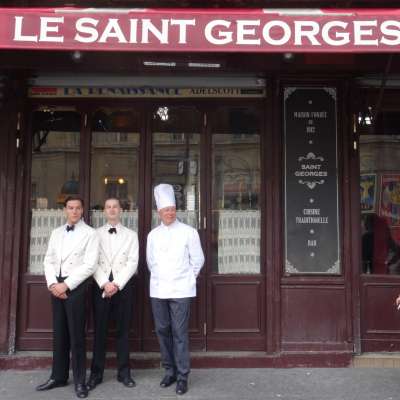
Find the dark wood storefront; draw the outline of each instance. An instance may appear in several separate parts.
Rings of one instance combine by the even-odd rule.
[[[319,81],[296,82],[288,80],[279,86],[280,95],[275,98],[270,95],[275,83],[267,78],[265,85],[266,98],[254,99],[145,99],[141,100],[73,99],[26,99],[26,118],[22,138],[24,144],[20,167],[24,172],[23,184],[21,221],[28,221],[21,227],[21,252],[16,344],[18,350],[47,350],[51,348],[50,304],[43,276],[29,273],[29,252],[32,188],[31,184],[32,150],[35,115],[39,110],[74,110],[79,114],[80,124],[79,183],[87,204],[91,204],[91,153],[91,138],[95,133],[94,122],[97,110],[134,110],[139,116],[137,130],[140,140],[138,167],[139,182],[137,202],[139,213],[138,231],[141,238],[150,230],[152,209],[151,190],[155,167],[152,116],[160,106],[197,114],[199,123],[194,131],[199,132],[200,196],[199,230],[207,256],[207,261],[198,283],[198,297],[192,308],[191,331],[192,350],[200,351],[258,351],[268,355],[306,353],[310,351],[336,353],[336,358],[354,351],[354,328],[352,296],[352,274],[348,257],[343,257],[341,271],[323,276],[317,274],[290,274],[284,270],[284,207],[285,199],[283,178],[284,144],[281,105],[284,100],[284,87],[316,89],[323,87]],[[251,124],[259,136],[260,174],[261,182],[258,202],[261,212],[260,241],[260,273],[219,274],[215,267],[215,228],[212,223],[215,206],[213,202],[213,134],[219,131],[225,110],[244,110],[255,118]],[[152,331],[151,313],[148,303],[148,275],[144,259],[145,241],[141,240],[140,272],[136,279],[135,316],[131,335],[132,351],[157,351],[157,344]],[[348,191],[342,183],[349,166],[343,159],[348,143],[341,133],[346,120],[341,111],[344,106],[344,85],[332,80],[329,85],[337,91],[338,140],[339,182],[338,205],[342,211]],[[350,233],[341,211],[339,223],[341,254],[345,254],[343,248],[350,239],[343,240]],[[91,330],[89,325],[88,336],[90,342]],[[335,319],[326,317],[335,314]]]

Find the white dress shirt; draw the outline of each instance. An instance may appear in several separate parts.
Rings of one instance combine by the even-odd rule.
[[[197,230],[177,220],[169,225],[161,224],[150,232],[147,239],[147,264],[151,273],[150,284],[150,297],[159,298],[173,298],[196,297],[196,279],[204,263],[204,255],[202,250],[199,236]]]
[[[116,226],[113,226],[109,224],[106,224],[106,229],[107,231],[112,228],[116,228],[116,233],[114,233],[110,234],[108,231],[107,241],[108,239],[108,244],[110,251],[111,258],[113,258],[115,255],[118,249],[118,238],[121,234],[121,230],[122,226],[121,224],[117,224]]]

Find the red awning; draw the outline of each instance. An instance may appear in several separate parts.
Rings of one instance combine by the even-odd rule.
[[[92,50],[103,51],[236,52],[395,52],[399,50],[400,42],[400,9],[138,9],[17,8],[0,8],[0,49]]]

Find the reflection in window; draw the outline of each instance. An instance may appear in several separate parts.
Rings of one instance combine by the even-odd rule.
[[[228,107],[218,111],[218,120],[212,138],[212,208],[213,272],[221,274],[249,274],[260,273],[260,237],[261,229],[260,196],[260,124],[258,114],[249,108],[236,108]]]
[[[138,230],[138,212],[137,208],[139,184],[140,121],[138,112],[131,109],[122,109],[104,108],[94,113],[92,121],[93,130],[92,135],[91,181],[90,208],[91,224],[95,227],[102,226],[106,221],[102,211],[106,199],[114,197],[119,199],[123,210],[121,221],[124,225],[136,231]]]
[[[152,175],[153,187],[160,183],[168,183],[173,185],[176,200],[177,218],[181,221],[196,228],[198,227],[200,184],[200,173],[199,156],[200,134],[202,127],[202,114],[196,109],[192,107],[166,107],[162,106],[155,109],[152,122],[153,144]],[[159,223],[158,214],[153,200],[152,228]]]
[[[79,148],[81,115],[73,110],[43,108],[33,113],[32,130],[32,154],[31,177],[31,202],[32,214],[30,240],[30,248],[28,272],[32,274],[43,274],[43,261],[51,231],[64,223],[63,206],[66,196],[79,194]]]
[[[382,125],[378,131],[384,134],[370,134],[366,133],[360,135],[360,183],[361,217],[362,272],[370,274],[400,274],[400,268],[400,135],[390,133],[390,125]]]

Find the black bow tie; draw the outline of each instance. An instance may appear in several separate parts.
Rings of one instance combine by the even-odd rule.
[[[67,225],[66,227],[66,231],[69,232],[70,231],[74,231],[75,225]]]
[[[115,227],[110,228],[108,231],[110,234],[116,233],[114,234],[118,233],[117,232]]]

